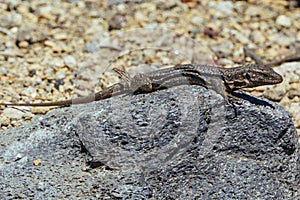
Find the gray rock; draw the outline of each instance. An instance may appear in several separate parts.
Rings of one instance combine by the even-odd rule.
[[[197,86],[180,86],[148,94],[120,96],[94,103],[53,110],[46,115],[35,119],[32,123],[16,129],[0,132],[0,171],[2,176],[0,180],[1,198],[68,198],[111,199],[115,198],[134,199],[254,199],[260,198],[269,199],[299,199],[300,147],[295,129],[288,114],[283,108],[265,100],[252,98],[243,94],[238,94],[247,100],[232,100],[234,104],[226,103],[216,92]],[[41,165],[35,166],[32,161],[41,159]]]

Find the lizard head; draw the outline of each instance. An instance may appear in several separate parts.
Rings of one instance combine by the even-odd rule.
[[[223,73],[225,78],[225,80],[228,85],[232,90],[236,90],[242,88],[248,88],[260,86],[265,85],[269,85],[281,83],[283,80],[282,76],[276,72],[270,67],[262,65],[252,64],[246,64],[246,65],[230,69],[224,69]]]

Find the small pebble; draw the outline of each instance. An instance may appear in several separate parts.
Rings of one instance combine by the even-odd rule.
[[[36,187],[37,190],[40,191],[45,191],[47,187],[45,186],[48,185],[44,182],[39,182]]]
[[[5,42],[5,46],[8,48],[14,47],[14,43],[10,41],[6,41],[8,42]]]
[[[32,76],[36,75],[36,70],[34,69],[32,70],[30,70],[28,75],[31,77],[34,77]]]
[[[191,19],[191,23],[195,25],[201,25],[202,22],[203,24],[203,18],[199,16],[196,16]]]
[[[59,86],[64,84],[64,80],[62,79],[57,79],[56,81],[55,79],[54,88],[59,89]]]
[[[77,63],[77,62],[74,56],[70,55],[68,55],[63,58],[64,62],[68,67],[72,68],[76,67]]]
[[[27,48],[29,45],[30,44],[26,41],[22,41],[17,45],[21,48]]]
[[[33,161],[33,164],[36,166],[40,166],[42,164],[41,159],[37,159]]]
[[[65,33],[58,33],[54,35],[54,38],[58,40],[64,40],[68,38],[68,35]]]
[[[48,107],[32,107],[31,110],[32,113],[35,114],[44,114],[48,112],[48,111],[52,109]]]
[[[84,50],[87,52],[91,53],[99,50],[98,45],[93,43],[88,43],[87,45],[86,43]]]
[[[266,39],[262,32],[260,31],[254,31],[251,35],[251,37],[254,43],[259,44],[263,43],[267,40]]]
[[[16,119],[14,120],[20,119],[25,116],[25,113],[24,112],[17,109],[8,107],[9,108],[5,108],[3,111],[3,114],[4,116],[9,118],[12,119]]]
[[[281,16],[278,16],[276,20],[276,24],[281,25],[279,26],[290,27],[292,23],[291,24],[291,19],[288,17],[284,15],[279,15]]]
[[[230,15],[233,11],[233,7],[234,7],[232,2],[230,1],[224,1],[222,2],[218,2],[215,6],[216,9],[220,11],[225,13],[226,15]]]
[[[56,67],[61,67],[65,66],[65,62],[61,59],[59,58],[56,58],[52,59],[53,60],[49,63],[52,65]]]
[[[0,114],[0,126],[8,126],[10,123],[10,118],[9,117],[2,114],[1,116]]]

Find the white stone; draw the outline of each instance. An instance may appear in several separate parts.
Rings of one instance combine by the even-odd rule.
[[[292,22],[291,23],[291,19],[288,17],[284,15],[281,15],[277,17],[276,22],[278,25],[286,27],[290,27]]]
[[[8,107],[9,108],[5,108],[3,111],[3,115],[11,119],[21,119],[25,114],[25,112],[23,112],[17,109]]]
[[[68,55],[63,58],[64,62],[68,67],[72,68],[76,66],[77,64],[77,62],[75,58],[71,55]]]
[[[223,2],[218,2],[215,7],[218,10],[226,14],[227,15],[228,15],[232,14],[233,10],[233,3],[230,1],[225,1]]]

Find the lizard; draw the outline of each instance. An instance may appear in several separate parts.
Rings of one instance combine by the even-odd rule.
[[[170,68],[167,68],[147,73],[140,73],[133,76],[122,70],[115,68],[113,70],[120,75],[121,81],[94,94],[85,97],[81,97],[73,99],[53,102],[31,103],[0,103],[0,105],[9,106],[60,106],[58,107],[70,106],[74,104],[81,104],[106,99],[118,95],[129,93],[135,94],[146,93],[169,88],[174,86],[187,84],[188,85],[200,85],[208,89],[212,89],[223,96],[225,99],[227,94],[231,94],[235,91],[244,88],[250,88],[265,85],[269,85],[281,83],[283,80],[282,76],[274,71],[271,67],[258,64],[246,64],[241,66],[229,68],[225,68],[207,65],[185,64],[180,64]]]

